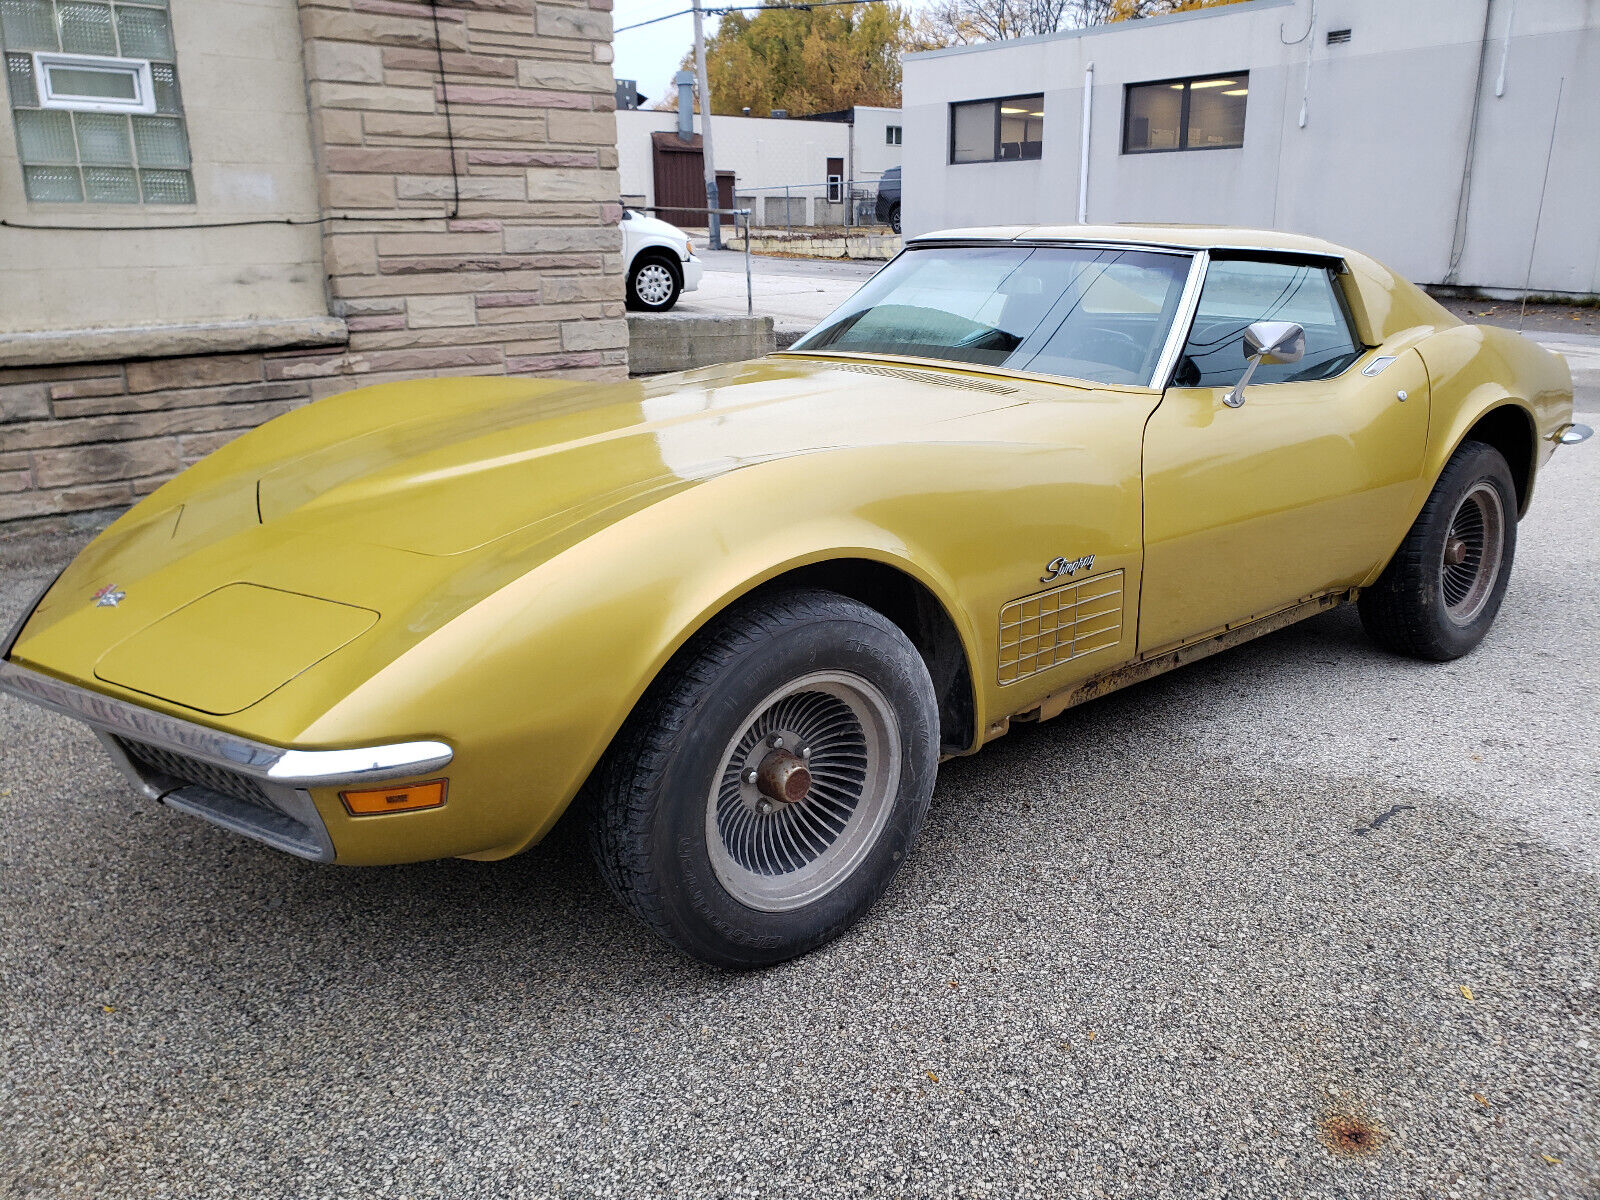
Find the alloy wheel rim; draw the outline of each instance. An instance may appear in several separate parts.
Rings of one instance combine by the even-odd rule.
[[[673,281],[670,273],[666,267],[657,263],[650,263],[640,268],[635,277],[635,289],[641,301],[650,305],[658,305],[664,303],[671,295]]]
[[[759,911],[782,912],[800,908],[827,895],[853,873],[877,841],[892,810],[902,774],[897,719],[886,697],[869,681],[848,672],[814,672],[776,689],[751,710],[721,757],[706,808],[706,836],[712,868],[720,884],[737,902]]]
[[[1441,554],[1441,589],[1446,616],[1457,625],[1469,625],[1480,616],[1494,590],[1502,566],[1505,528],[1505,510],[1499,491],[1487,481],[1480,481],[1464,496],[1452,518]]]

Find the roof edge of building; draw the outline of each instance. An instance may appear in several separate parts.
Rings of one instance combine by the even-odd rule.
[[[1237,16],[1243,12],[1296,6],[1300,0],[1238,0],[1238,2],[1167,14],[1064,30],[1029,37],[977,43],[909,53],[901,56],[902,61],[923,60],[998,49],[1025,46],[1113,34],[1150,27],[1225,16]]]

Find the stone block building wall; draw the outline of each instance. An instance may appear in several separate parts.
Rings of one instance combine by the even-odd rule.
[[[297,18],[319,211],[272,218],[320,226],[326,311],[291,320],[256,320],[249,312],[219,311],[214,322],[112,328],[0,331],[0,519],[125,506],[189,463],[265,419],[338,391],[401,378],[462,374],[552,374],[601,379],[625,379],[627,367],[608,0],[298,0]],[[169,256],[204,253],[185,226],[207,222],[207,176],[196,162],[197,212],[141,214],[167,232],[123,236],[171,238]],[[185,22],[206,22],[208,0],[171,0],[180,71],[199,74],[214,64],[184,58]],[[62,270],[72,270],[77,232],[44,230],[25,236],[59,239]],[[188,113],[199,158],[206,112]],[[297,0],[231,0],[263,8],[296,7]],[[107,222],[127,227],[129,216],[117,212]]]

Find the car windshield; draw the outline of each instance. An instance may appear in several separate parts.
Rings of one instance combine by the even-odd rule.
[[[1192,259],[1187,254],[1109,247],[911,246],[795,346],[794,350],[915,356],[1037,372],[1106,384],[1149,385],[1172,324]]]

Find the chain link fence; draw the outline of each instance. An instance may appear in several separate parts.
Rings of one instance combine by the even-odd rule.
[[[888,222],[877,213],[878,185],[877,180],[849,181],[835,179],[821,182],[806,182],[758,187],[736,186],[736,206],[751,210],[750,224],[757,230],[785,230],[790,232],[823,228],[885,229]]]

